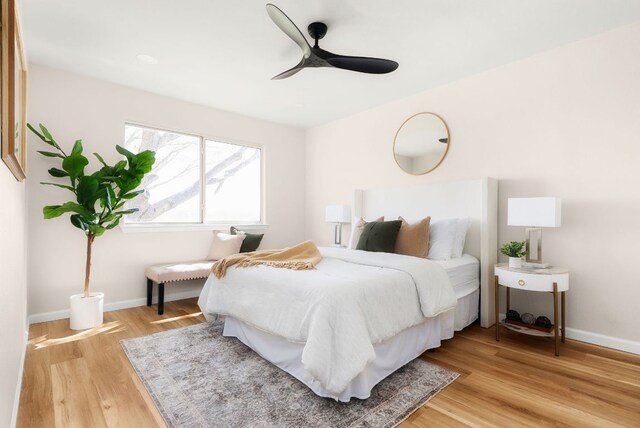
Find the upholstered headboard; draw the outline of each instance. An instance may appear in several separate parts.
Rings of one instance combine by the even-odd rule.
[[[489,327],[495,322],[494,307],[493,267],[497,260],[498,180],[486,177],[478,179],[433,183],[402,187],[361,190],[354,190],[354,215],[372,219],[384,214],[386,219],[396,219],[399,215],[409,220],[430,216],[434,218],[459,217],[468,217],[472,219],[465,245],[465,252],[474,256],[480,261],[480,288],[480,319],[482,327]]]

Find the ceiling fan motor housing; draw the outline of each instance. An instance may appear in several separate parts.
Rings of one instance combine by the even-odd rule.
[[[311,37],[317,42],[317,40],[321,39],[326,35],[327,31],[327,25],[321,22],[314,22],[308,25],[308,32]]]

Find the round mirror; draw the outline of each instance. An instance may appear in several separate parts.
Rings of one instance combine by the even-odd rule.
[[[399,167],[409,174],[422,175],[435,169],[444,159],[447,153],[450,141],[449,131],[444,121],[437,114],[424,112],[416,114],[407,119],[401,126],[395,135],[393,150],[395,159]]]

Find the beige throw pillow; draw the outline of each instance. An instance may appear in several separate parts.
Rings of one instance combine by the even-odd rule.
[[[400,216],[398,219],[402,221],[402,225],[398,234],[395,246],[395,253],[400,254],[424,258],[427,258],[429,235],[429,229],[430,217],[427,217],[416,223],[410,224]]]
[[[361,217],[355,221],[352,225],[351,235],[348,248],[356,250],[356,248],[365,226],[368,222]],[[374,219],[374,221],[379,222],[384,221],[384,216]]]
[[[219,232],[213,232],[213,240],[208,259],[211,260],[219,260],[239,252],[246,235],[243,234],[235,235]]]

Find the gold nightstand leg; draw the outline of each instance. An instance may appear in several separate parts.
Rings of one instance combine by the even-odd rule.
[[[558,298],[557,283],[554,282],[553,285],[554,310],[554,332],[555,354],[557,356],[559,356],[559,327],[558,320],[559,322],[558,311]]]
[[[562,333],[561,340],[563,343],[565,342],[566,328],[565,305],[565,291],[564,291],[562,292],[561,293],[561,300],[562,320]]]
[[[495,283],[495,315],[496,341],[500,341],[500,334],[499,329],[500,325],[499,318],[499,287],[498,276],[495,276],[494,285]]]

